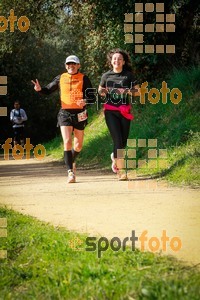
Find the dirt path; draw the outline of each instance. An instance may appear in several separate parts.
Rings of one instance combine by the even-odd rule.
[[[164,253],[171,254],[185,261],[196,264],[200,262],[200,206],[199,199],[200,194],[199,190],[176,188],[169,187],[152,180],[140,180],[140,178],[134,181],[124,182],[119,182],[111,172],[106,174],[100,171],[94,170],[77,170],[77,184],[67,184],[63,165],[54,162],[42,161],[38,161],[35,159],[25,160],[4,160],[1,156],[0,165],[0,205],[4,205],[22,213],[36,217],[41,220],[49,222],[57,226],[63,226],[70,230],[74,230],[78,232],[85,232],[89,235],[96,236],[100,235],[109,238],[116,236],[123,240],[126,237],[130,237],[133,229],[138,237],[144,230],[147,230],[147,241],[145,241],[145,249],[149,249],[150,241],[150,237],[157,237],[161,244],[161,236],[164,229],[170,239],[174,237],[179,237],[182,242],[182,248],[177,252],[171,251],[169,242],[167,242],[167,249]],[[136,247],[140,247],[139,242],[136,242]]]

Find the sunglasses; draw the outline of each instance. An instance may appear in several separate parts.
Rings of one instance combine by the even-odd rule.
[[[71,64],[72,65],[76,65],[76,63],[74,62],[69,62],[65,64],[70,65]]]

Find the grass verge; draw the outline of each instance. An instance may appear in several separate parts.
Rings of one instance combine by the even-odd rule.
[[[44,300],[49,299],[82,299],[121,299],[125,300],[140,299],[191,300],[200,299],[200,275],[198,267],[185,266],[173,258],[154,254],[149,252],[132,251],[130,250],[114,252],[108,249],[99,260],[96,253],[83,250],[76,251],[71,248],[71,242],[78,238],[83,241],[86,237],[66,230],[62,228],[57,228],[41,222],[33,218],[8,210],[4,208],[0,208],[0,218],[7,218],[7,224],[8,236],[0,239],[0,249],[7,249],[8,253],[7,259],[0,259],[1,266],[0,271],[1,276],[0,287],[1,292],[0,299],[40,299]]]

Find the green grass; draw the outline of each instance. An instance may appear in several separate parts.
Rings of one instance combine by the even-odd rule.
[[[166,178],[172,182],[175,182],[182,185],[189,185],[195,187],[199,186],[200,182],[200,133],[193,134],[186,143],[174,148],[169,150],[169,167],[162,171]]]
[[[158,168],[153,168],[150,162],[149,167],[139,170],[141,174],[149,175],[156,178],[159,177],[163,177],[173,184],[174,183],[177,185],[194,187],[199,187],[200,183],[200,133],[194,133],[196,134],[191,133],[191,135],[187,142],[179,146],[173,147],[167,149],[167,158],[164,162],[164,167],[162,167],[162,163],[163,159],[156,159]]]
[[[126,300],[137,299],[162,299],[169,300],[173,299],[180,300],[191,299],[195,300],[200,298],[200,273],[197,267],[187,266],[182,264],[173,258],[154,254],[149,252],[132,251],[130,250],[114,252],[110,250],[103,253],[102,258],[97,258],[96,252],[89,252],[85,251],[84,243],[81,251],[75,251],[70,247],[70,243],[74,238],[78,238],[84,242],[86,237],[85,236],[70,232],[63,228],[57,228],[4,208],[0,208],[0,217],[7,218],[8,237],[0,239],[0,249],[7,249],[9,258],[0,260],[0,273],[1,277],[0,286],[0,299],[35,299],[39,300],[54,299],[78,299],[82,300],[87,299],[122,299]]]
[[[45,147],[47,156],[51,155],[53,158],[58,159],[58,160],[62,158],[63,154],[63,143],[61,137],[62,136],[58,136],[54,138],[54,139],[47,143],[45,143]]]

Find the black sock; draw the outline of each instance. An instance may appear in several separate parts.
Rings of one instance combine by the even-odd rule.
[[[64,151],[64,159],[66,167],[67,167],[67,171],[71,169],[72,169],[72,151],[70,150],[68,151]]]
[[[79,154],[81,152],[78,152],[73,149],[72,150],[72,156],[73,162],[74,162],[76,158]]]

